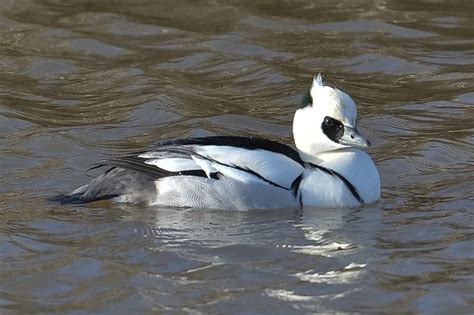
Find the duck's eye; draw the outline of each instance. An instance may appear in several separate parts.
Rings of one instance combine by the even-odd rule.
[[[330,127],[334,125],[334,120],[330,117],[326,116],[324,119],[324,124],[329,127]]]
[[[339,143],[339,139],[341,138],[344,133],[344,126],[340,121],[329,116],[326,116],[323,121],[322,125],[321,126],[323,132],[328,138],[337,143]]]

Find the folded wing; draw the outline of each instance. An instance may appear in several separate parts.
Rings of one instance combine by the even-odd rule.
[[[303,163],[295,150],[278,142],[257,138],[229,137],[217,137],[195,138],[170,141],[160,143],[156,149],[131,156],[107,160],[105,164],[118,167],[154,174],[158,177],[177,175],[183,175],[206,176],[210,178],[228,177],[243,182],[261,182],[289,190],[293,188],[295,182],[303,172]]]

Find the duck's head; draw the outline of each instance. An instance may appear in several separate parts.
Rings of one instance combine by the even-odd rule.
[[[336,88],[324,85],[321,74],[317,74],[314,78],[311,88],[304,97],[301,105],[297,110],[294,117],[293,126],[293,133],[296,146],[303,159],[307,160],[318,155],[319,153],[337,150],[351,147],[364,148],[370,146],[370,142],[360,135],[357,129],[357,112],[356,105],[350,96]]]

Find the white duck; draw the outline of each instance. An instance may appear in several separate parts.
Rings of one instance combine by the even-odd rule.
[[[267,139],[224,136],[184,139],[160,142],[154,150],[128,156],[108,159],[96,167],[109,166],[108,170],[87,184],[66,195],[55,196],[52,201],[63,203],[85,203],[105,199],[111,199],[117,202],[145,203],[160,206],[245,210],[259,208],[280,208],[314,206],[321,207],[354,207],[373,202],[380,198],[380,180],[378,171],[369,155],[357,148],[366,148],[371,144],[361,136],[356,128],[357,120],[356,105],[349,95],[335,88],[323,84],[322,76],[318,74],[294,116],[293,131],[297,151],[283,144]]]

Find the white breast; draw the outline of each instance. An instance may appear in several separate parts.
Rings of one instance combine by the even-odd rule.
[[[318,155],[319,165],[337,172],[348,180],[356,189],[360,196],[366,204],[376,201],[380,198],[380,179],[379,174],[370,156],[364,152],[359,150],[352,149],[348,150],[340,150],[329,153],[325,153]],[[302,199],[304,206],[335,207],[353,207],[361,205],[348,188],[346,184],[336,176],[329,174],[317,169],[306,169],[300,189]]]

